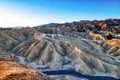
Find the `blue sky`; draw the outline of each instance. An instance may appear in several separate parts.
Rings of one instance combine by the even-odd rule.
[[[21,26],[34,26],[42,24],[51,23],[51,22],[60,23],[76,21],[83,20],[91,20],[98,19],[96,20],[111,18],[120,18],[120,0],[0,0],[0,27],[4,27]]]

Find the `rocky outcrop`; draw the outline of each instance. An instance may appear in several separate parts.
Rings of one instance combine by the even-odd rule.
[[[92,37],[92,40],[96,41],[100,43],[105,41],[107,39],[105,37],[100,34],[95,34],[92,32],[88,32],[88,35]]]
[[[0,61],[0,80],[57,80],[54,78],[50,78],[50,77],[46,75],[41,72],[39,72],[35,69],[32,68],[32,67],[21,64],[16,63],[14,62],[4,61]]]

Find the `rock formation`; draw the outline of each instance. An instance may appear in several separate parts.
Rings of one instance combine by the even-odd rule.
[[[113,39],[111,40],[107,40],[103,45],[103,47],[107,47],[103,49],[105,50],[103,51],[106,51],[106,53],[116,57],[119,59],[120,59],[120,40],[118,39]]]
[[[94,71],[96,70],[100,72],[113,74],[115,76],[120,78],[120,60],[119,62],[120,56],[120,41],[119,37],[120,31],[120,19],[105,19],[107,20],[103,20],[97,21],[98,20],[90,21],[89,20],[74,22],[70,23],[56,24],[49,26],[50,25],[44,26],[44,25],[31,28],[28,27],[24,28],[17,29],[11,28],[8,29],[0,28],[0,61],[11,61],[18,62],[20,61],[18,57],[19,56],[21,56],[25,58],[25,62],[32,63],[30,62],[34,62],[39,65],[43,66],[48,64],[49,69],[62,69],[64,65],[65,61],[70,60],[70,65],[72,65],[73,66],[75,71],[81,73],[81,74],[90,75],[94,76],[96,72]],[[4,62],[6,63],[10,64],[10,65],[14,63],[10,62]],[[25,67],[15,63],[15,65],[17,65],[23,67],[21,68],[25,68]],[[29,71],[28,73],[24,73],[24,74],[29,75]],[[24,76],[20,74],[19,74],[17,75]],[[39,74],[34,73],[36,74],[35,76]],[[7,79],[7,76],[4,78]],[[16,66],[12,67],[16,68]]]
[[[14,62],[4,61],[0,61],[0,80],[57,80],[55,78],[51,78],[48,76],[40,72],[39,72],[35,69],[34,69],[31,67],[21,64],[16,63]]]
[[[76,71],[86,75],[93,75],[95,74],[94,69],[95,69],[101,72],[105,72],[110,73],[119,77],[120,75],[120,67],[119,62],[116,61],[111,57],[107,55],[106,54],[101,46],[94,42],[95,41],[84,39],[77,39],[69,37],[65,38],[64,36],[60,36],[59,39],[61,39],[60,41],[56,39],[52,39],[46,36],[45,36],[41,38],[36,40],[36,37],[35,39],[31,39],[19,45],[13,49],[13,54],[14,52],[17,56],[18,55],[22,56],[26,58],[26,61],[33,62],[35,62],[40,65],[44,65],[48,63],[50,63],[50,69],[59,69],[61,68],[66,56],[70,59],[71,59],[72,63],[74,66]],[[63,37],[63,41],[62,39]]]

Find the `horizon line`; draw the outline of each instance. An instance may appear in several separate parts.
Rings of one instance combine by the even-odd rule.
[[[113,19],[120,19],[120,18],[107,18],[103,19],[87,19],[75,20],[71,21],[59,22],[51,22],[39,24],[29,25],[20,25],[8,26],[10,25],[6,26],[1,26],[0,24],[0,28],[14,28],[15,26],[15,28],[19,27],[17,28],[22,27],[34,27],[44,25],[53,23],[58,24],[70,23],[74,22],[85,21],[92,21],[96,20],[99,21]]]

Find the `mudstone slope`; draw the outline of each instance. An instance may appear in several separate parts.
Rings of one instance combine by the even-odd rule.
[[[85,75],[89,75],[93,76],[96,74],[96,70],[100,72],[113,74],[115,76],[119,78],[120,78],[120,60],[119,62],[120,56],[120,35],[119,37],[120,31],[120,20],[118,19],[106,19],[108,20],[104,20],[98,21],[97,20],[91,21],[81,21],[70,23],[58,24],[51,26],[53,25],[48,26],[44,25],[31,28],[28,27],[19,29],[15,29],[11,28],[9,29],[5,29],[1,28],[0,31],[0,61],[13,61],[20,62],[19,58],[16,56],[21,56],[25,58],[24,62],[29,63],[35,62],[38,65],[42,66],[47,65],[49,69],[62,69],[65,65],[66,61],[70,61],[70,65],[72,65],[75,71]]]

